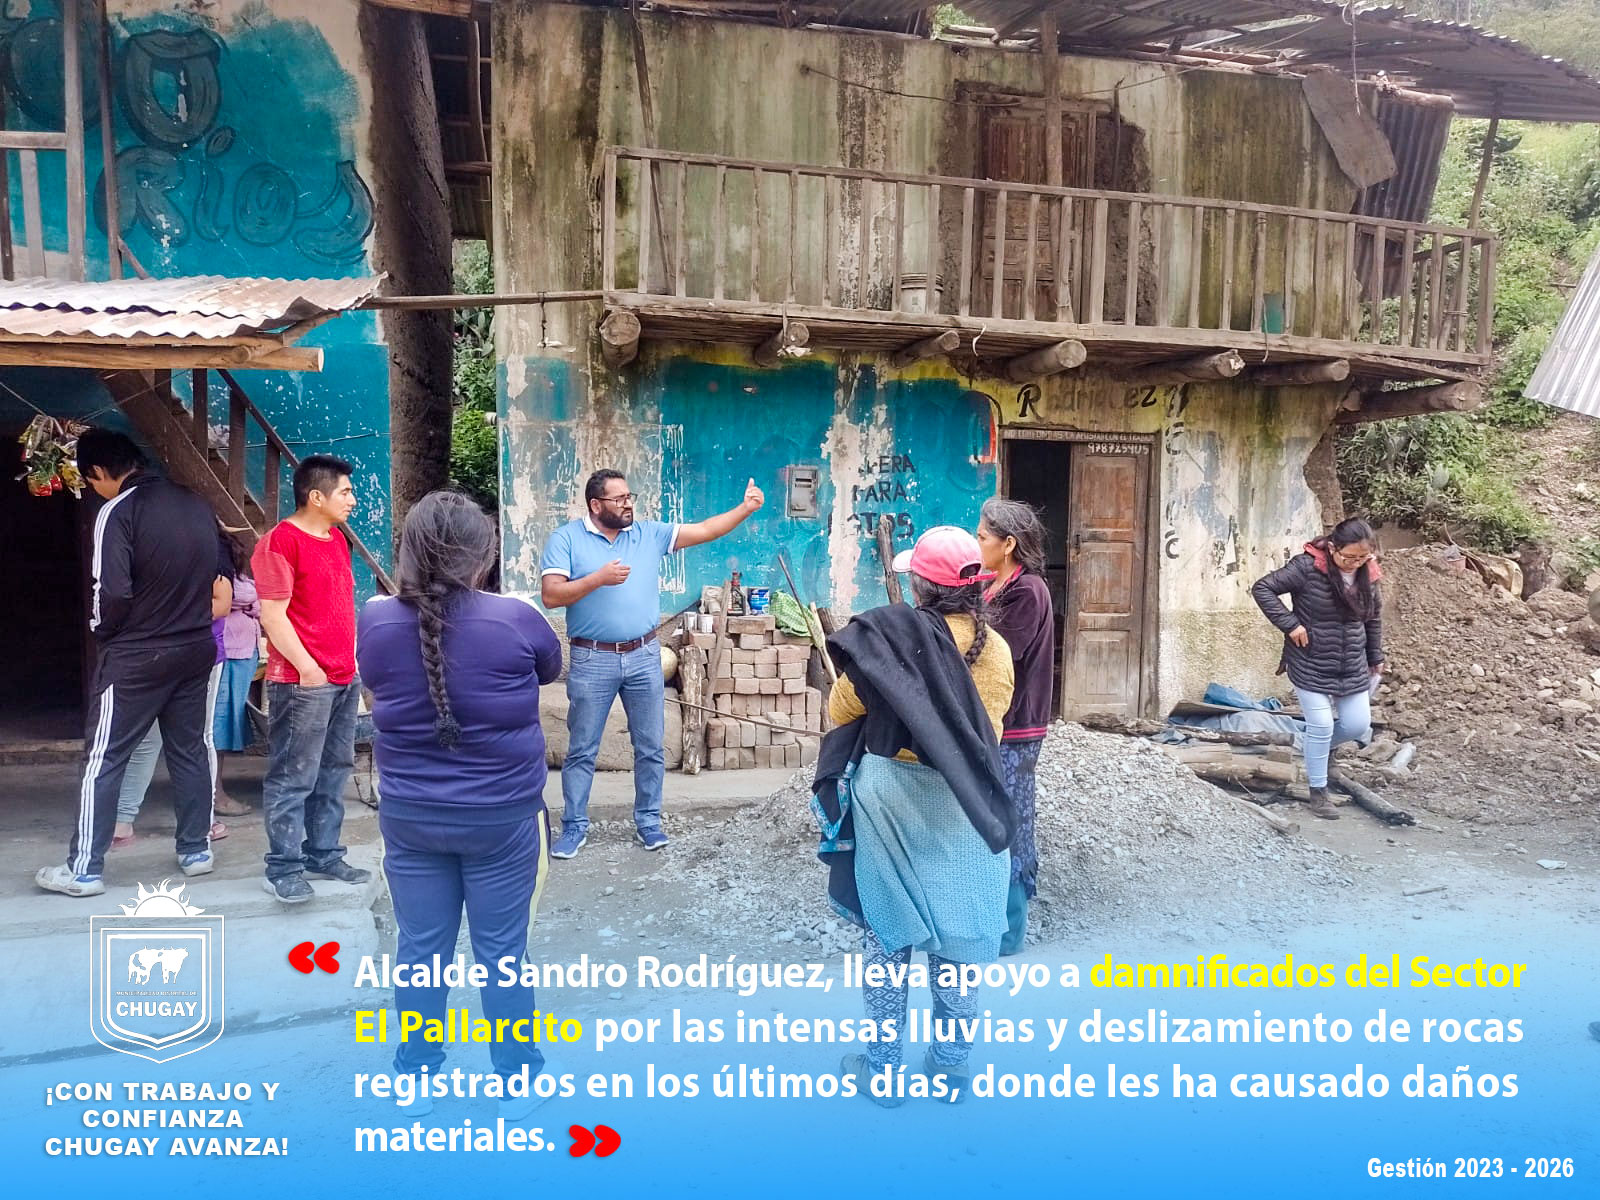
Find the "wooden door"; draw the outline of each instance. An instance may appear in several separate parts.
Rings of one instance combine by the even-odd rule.
[[[1058,264],[1065,263],[1068,281],[1077,273],[1072,265],[1079,250],[1084,213],[1068,207],[1066,254],[1058,256],[1057,245],[1061,213],[1058,205],[1044,197],[1034,206],[1024,193],[1007,197],[1005,216],[1004,264],[1001,279],[1001,315],[1007,319],[1072,320],[1071,311],[1058,311],[1056,285]],[[991,114],[985,122],[982,154],[985,179],[1039,185],[1047,182],[1043,113]],[[1062,134],[1063,187],[1092,187],[1092,142],[1095,114],[1091,111],[1063,113]],[[973,308],[982,315],[992,314],[996,223],[1000,205],[995,194],[982,196],[981,214]],[[1033,247],[1034,296],[1031,312],[1024,295],[1030,234]],[[1067,288],[1068,310],[1075,304]]]
[[[1062,650],[1062,714],[1070,720],[1089,712],[1141,716],[1145,626],[1148,491],[1150,484],[1150,449],[1148,445],[1086,442],[1073,445],[1069,476],[1067,611]]]

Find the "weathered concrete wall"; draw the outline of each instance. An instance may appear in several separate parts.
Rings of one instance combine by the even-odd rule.
[[[1331,391],[1212,386],[1141,396],[1093,371],[1048,379],[1031,390],[1025,417],[1019,387],[965,377],[948,361],[895,372],[879,357],[820,352],[770,371],[752,367],[745,350],[656,343],[622,373],[605,369],[591,340],[597,305],[504,310],[497,328],[502,365],[504,568],[508,587],[536,589],[538,553],[551,528],[581,511],[582,479],[600,465],[626,470],[646,514],[692,519],[733,506],[751,475],[768,490],[769,507],[725,542],[680,556],[664,577],[663,611],[678,608],[738,567],[749,581],[781,583],[776,554],[784,549],[805,595],[847,614],[883,599],[868,522],[885,510],[896,517],[901,544],[933,523],[974,524],[980,504],[998,485],[995,421],[1158,435],[1160,703],[1196,692],[1211,677],[1262,690],[1271,687],[1277,640],[1250,602],[1247,584],[1320,528],[1320,512],[1302,472],[1336,402]],[[787,30],[666,16],[642,16],[660,148],[958,176],[976,171],[975,126],[966,110],[924,96],[954,98],[963,85],[1038,92],[1037,57],[863,34]],[[512,0],[495,6],[496,272],[505,290],[597,287],[599,151],[645,141],[626,13]],[[1187,75],[1158,65],[1070,58],[1062,64],[1063,94],[1118,100],[1122,121],[1139,129],[1150,190],[1347,210],[1353,195],[1291,81],[1239,75]],[[783,469],[795,465],[821,469],[818,519],[785,516]]]
[[[227,0],[178,7],[161,0],[110,0],[114,124],[122,236],[143,266],[154,276],[198,275],[336,277],[366,274],[373,217],[368,142],[370,87],[356,27],[357,6],[304,0]],[[376,314],[352,314],[313,331],[302,343],[327,349],[322,373],[241,372],[241,382],[296,453],[334,452],[354,462],[361,502],[353,522],[364,540],[382,557],[389,551],[389,438],[386,352]],[[11,128],[61,127],[61,25],[57,0],[34,0],[21,23],[6,30],[5,116]],[[98,41],[86,31],[87,182],[90,192],[89,277],[108,277],[96,71]],[[64,169],[61,155],[40,155],[46,243],[52,262],[65,251]],[[226,424],[228,399],[215,379],[210,397],[213,424]],[[17,173],[12,172],[13,212],[20,213]]]

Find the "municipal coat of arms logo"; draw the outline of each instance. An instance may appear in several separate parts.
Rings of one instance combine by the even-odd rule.
[[[91,1030],[97,1041],[111,1049],[161,1063],[190,1054],[214,1042],[223,1032],[224,969],[222,916],[208,916],[184,899],[185,885],[164,880],[153,890],[140,883],[134,903],[121,905],[122,916],[91,916]]]

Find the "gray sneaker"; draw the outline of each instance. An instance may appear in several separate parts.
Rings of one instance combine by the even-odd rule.
[[[307,869],[305,874],[312,878],[333,880],[349,884],[358,884],[368,882],[372,877],[371,871],[352,867],[342,858],[320,869]]]
[[[76,875],[67,865],[39,868],[35,876],[36,885],[43,889],[74,897],[85,897],[103,894],[105,889],[102,877],[97,875]]]
[[[263,890],[280,902],[286,904],[295,904],[307,902],[314,898],[314,891],[301,875],[297,874],[275,880],[268,878],[263,878]]]

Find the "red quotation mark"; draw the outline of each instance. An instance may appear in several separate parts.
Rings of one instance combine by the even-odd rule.
[[[317,947],[308,940],[293,947],[288,954],[288,961],[292,968],[303,974],[311,974],[316,967],[330,974],[338,973],[339,967],[337,957],[341,945],[337,942],[329,942]]]
[[[597,1158],[604,1158],[613,1153],[620,1145],[620,1135],[608,1126],[602,1124],[594,1127],[593,1131],[579,1125],[569,1126],[569,1134],[573,1140],[569,1153],[572,1157],[583,1157],[592,1149]]]

